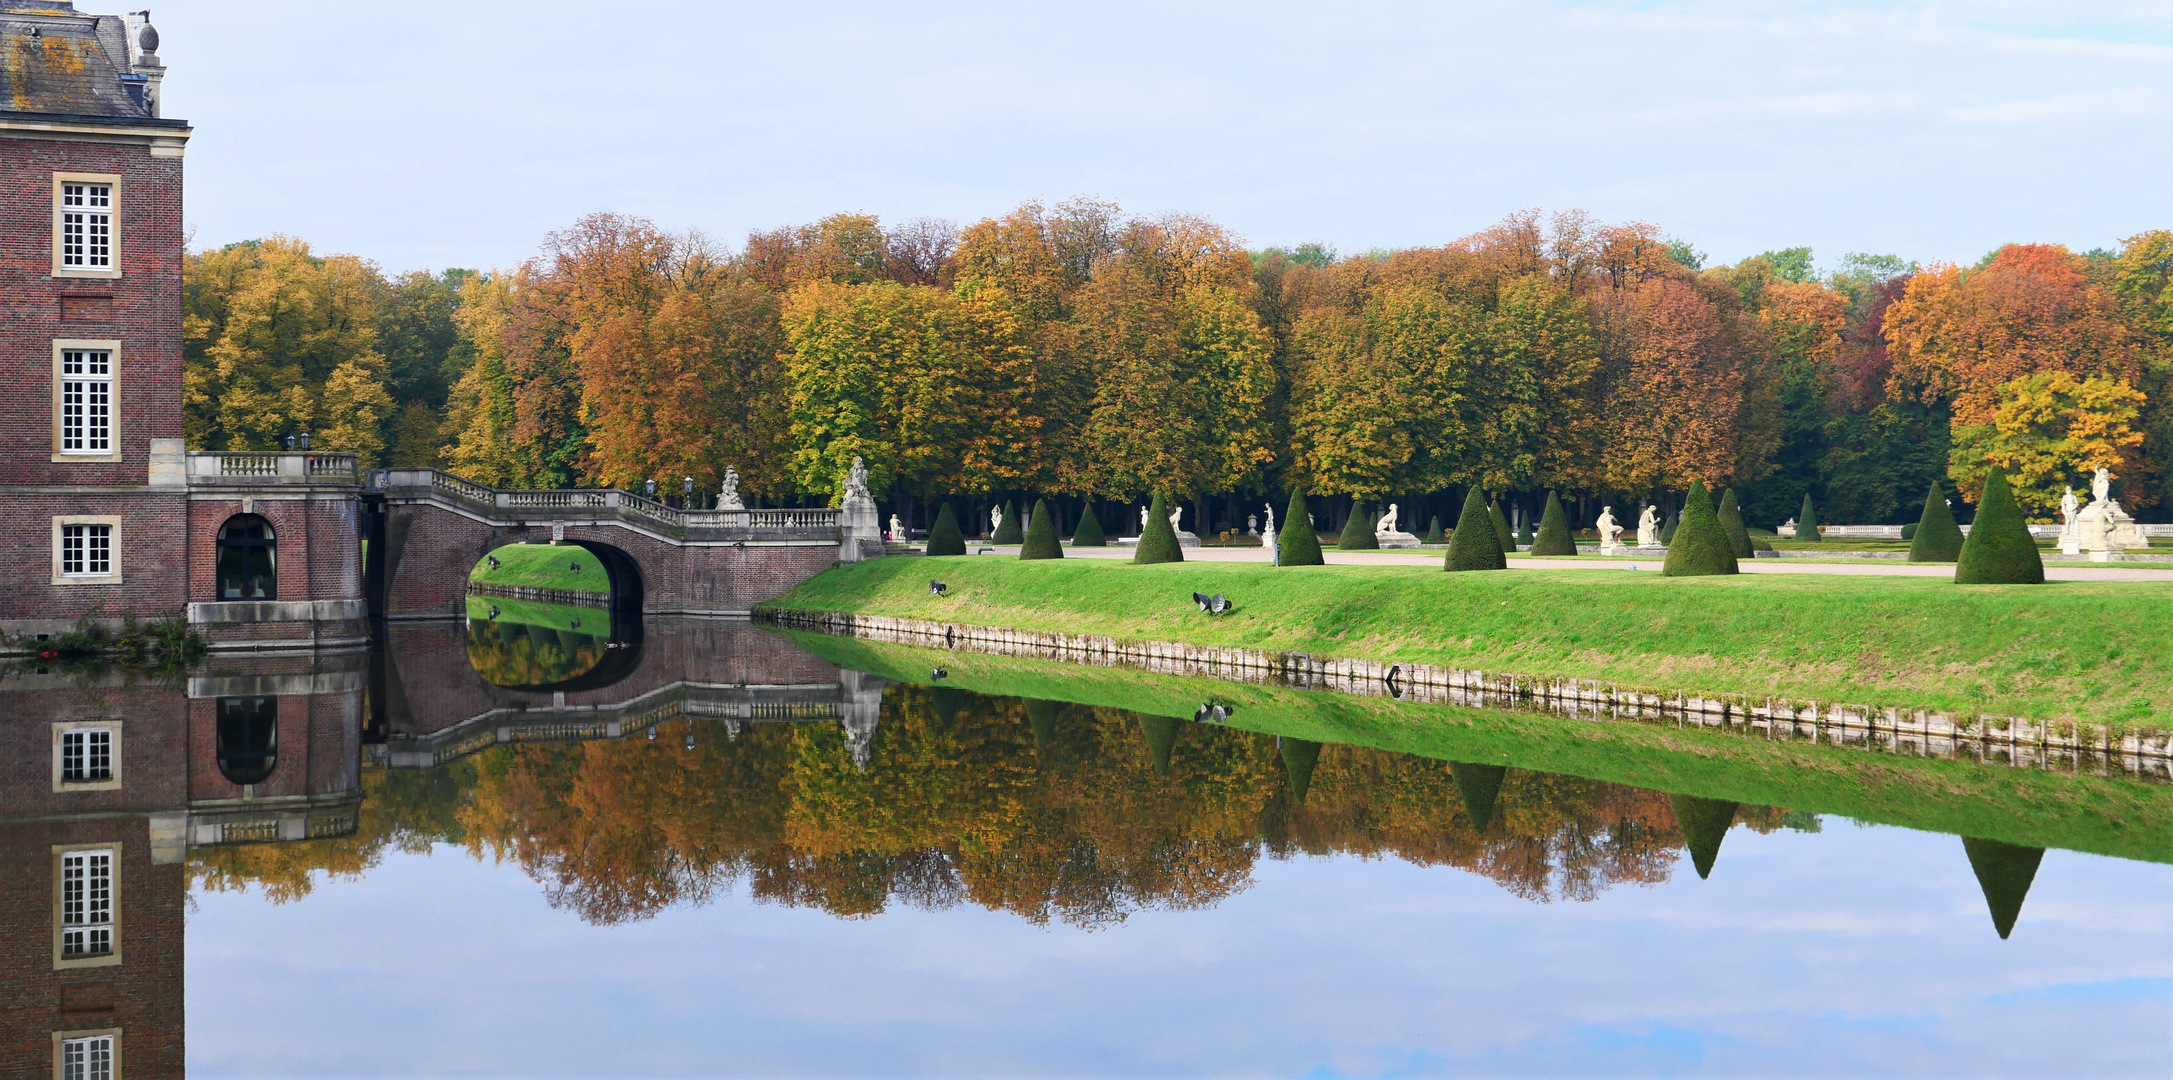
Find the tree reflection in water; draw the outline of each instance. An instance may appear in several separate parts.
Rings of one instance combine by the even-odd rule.
[[[208,851],[192,867],[196,885],[217,891],[261,881],[276,900],[306,894],[312,869],[359,876],[384,852],[456,843],[478,858],[510,859],[545,886],[550,903],[600,925],[644,919],[673,904],[702,904],[741,882],[755,899],[865,918],[896,904],[932,910],[970,903],[1044,923],[1106,928],[1136,911],[1209,907],[1249,886],[1255,861],[1310,855],[1387,856],[1478,872],[1532,902],[1589,901],[1615,885],[1666,881],[1685,847],[1668,795],[1609,783],[1335,745],[1279,746],[1273,736],[1099,708],[894,684],[885,690],[874,756],[864,772],[853,767],[837,724],[749,724],[731,738],[722,722],[669,720],[659,739],[502,746],[429,772],[370,771],[358,834],[340,841]],[[1744,806],[1733,820],[1763,832],[1782,826],[1778,809]]]

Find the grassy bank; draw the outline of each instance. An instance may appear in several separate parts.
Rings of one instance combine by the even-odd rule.
[[[2162,862],[2173,861],[2173,788],[2129,780],[2069,775],[1768,740],[1760,736],[1629,723],[1603,724],[1526,713],[1482,711],[1150,673],[915,648],[792,632],[794,642],[832,662],[899,681],[927,684],[932,666],[946,669],[945,685],[998,695],[1057,700],[1188,719],[1208,700],[1232,707],[1230,726],[1324,743],[1365,746],[1448,761],[1496,764],[1745,803],[1782,807],[1953,834]]]
[[[877,614],[1141,640],[1166,640],[1600,680],[1664,690],[1767,695],[2134,726],[2173,726],[2173,583],[2102,582],[1960,587],[1940,579],[1791,575],[1679,578],[1605,571],[1520,571],[1450,574],[1426,567],[1340,566],[1282,569],[1256,564],[1200,563],[1141,566],[1098,560],[1024,562],[990,557],[881,559],[834,569],[803,584],[771,606]],[[1198,612],[1189,598],[1193,591],[1227,594],[1237,610],[1217,620]],[[947,597],[929,595],[931,576],[951,586]]]
[[[547,544],[513,544],[493,550],[489,555],[499,560],[499,565],[493,568],[486,558],[471,571],[470,581],[488,584],[548,588],[599,593],[610,592],[608,577],[595,557],[581,547]]]
[[[500,613],[497,621],[512,624],[522,624],[603,637],[609,637],[610,613],[602,609],[502,598],[471,596],[466,599],[466,612],[469,619],[489,623],[491,610],[495,607]]]

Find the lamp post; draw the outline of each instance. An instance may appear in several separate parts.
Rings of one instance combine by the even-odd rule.
[[[297,437],[290,434],[284,438],[284,446],[286,451],[291,452],[295,451],[297,447]]]
[[[303,431],[299,437],[300,449],[305,452],[311,450],[311,432]]]
[[[694,478],[686,476],[683,481],[684,495],[682,509],[693,509]]]
[[[656,493],[656,482],[654,478],[650,478],[645,481],[645,495],[653,499]]]

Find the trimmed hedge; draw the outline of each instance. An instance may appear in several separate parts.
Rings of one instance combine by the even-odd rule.
[[[1169,512],[1166,497],[1158,492],[1152,500],[1148,517],[1133,560],[1137,564],[1184,562],[1181,545],[1168,519]]]
[[[1036,500],[1019,556],[1020,560],[1060,559],[1065,557],[1046,500]]]
[[[1497,502],[1489,502],[1488,507],[1488,516],[1496,532],[1501,548],[1505,554],[1516,551],[1514,535],[1505,515]]]
[[[1505,554],[1500,543],[1501,533],[1495,529],[1486,504],[1478,489],[1474,487],[1469,490],[1462,513],[1452,534],[1444,565],[1447,571],[1507,570]]]
[[[1294,802],[1304,804],[1312,775],[1316,766],[1323,747],[1320,742],[1293,738],[1285,738],[1281,740],[1280,755],[1285,766]]]
[[[1952,562],[1958,560],[1964,545],[1965,539],[1954,519],[1940,483],[1935,479],[1929,486],[1926,501],[1918,522],[1905,531],[1905,538],[1910,540],[1909,562]]]
[[[2044,854],[2044,848],[2022,846],[1998,841],[1963,837],[1965,852],[1985,898],[1995,929],[2001,939],[2008,939]]]
[[[1672,544],[1680,528],[1682,521],[1682,515],[1679,510],[1668,514],[1662,525],[1660,541],[1663,546]]]
[[[1752,549],[1747,530],[1743,521],[1735,493],[1731,487],[1725,491],[1717,516],[1728,538],[1732,550],[1738,559],[1753,558]]]
[[[1338,540],[1338,550],[1379,550],[1379,545],[1374,529],[1375,517],[1369,504],[1354,504]]]
[[[1800,542],[1822,542],[1822,538],[1817,528],[1818,522],[1816,509],[1809,493],[1805,492],[1798,515],[1795,539]]]
[[[951,504],[945,502],[941,506],[937,519],[931,528],[925,553],[930,556],[961,556],[966,554],[966,546]]]
[[[1303,492],[1293,491],[1284,520],[1278,532],[1279,561],[1281,566],[1312,566],[1325,565],[1318,538],[1310,520],[1310,514]]]
[[[1540,524],[1531,542],[1530,554],[1537,556],[1572,556],[1578,553],[1575,543],[1567,524],[1566,515],[1556,493],[1550,490]]]
[[[1686,498],[1679,528],[1674,542],[1669,546],[1663,569],[1665,576],[1727,575],[1739,573],[1738,561],[1702,481],[1694,481]]]
[[[1090,497],[1084,502],[1080,521],[1071,542],[1073,547],[1107,547],[1107,540],[1099,521],[1096,506],[1097,499]]]
[[[1467,818],[1475,832],[1484,835],[1494,816],[1499,790],[1506,776],[1507,767],[1496,764],[1480,764],[1451,762],[1448,766],[1452,779],[1466,810]]]
[[[1431,518],[1429,529],[1422,538],[1422,543],[1431,544],[1446,543],[1446,538],[1443,531],[1440,517],[1436,515]]]
[[[2014,499],[2004,471],[1996,467],[1988,474],[1974,523],[1959,552],[1955,580],[1956,584],[2040,584],[2045,580],[2042,559]]]
[[[1023,537],[1015,504],[1007,500],[1004,506],[1000,523],[991,535],[991,544],[1016,544],[1023,543]]]
[[[1716,859],[1721,844],[1732,825],[1739,807],[1737,802],[1670,793],[1668,798],[1700,879],[1708,878]]]

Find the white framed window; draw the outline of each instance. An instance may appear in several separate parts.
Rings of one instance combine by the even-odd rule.
[[[54,176],[53,274],[66,277],[120,277],[118,217],[121,180],[117,175],[61,173]]]
[[[99,1030],[54,1032],[54,1080],[120,1080],[120,1028]]]
[[[110,454],[112,447],[112,355],[110,351],[80,349],[62,351],[61,424],[61,454]]]
[[[121,518],[117,516],[69,516],[53,518],[53,585],[110,585],[122,583],[121,548]]]
[[[87,340],[63,339],[53,341],[53,462],[121,461],[116,409],[121,360],[119,340]]]
[[[112,965],[120,962],[119,924],[117,894],[120,847],[116,845],[59,846],[55,849],[56,915],[55,966],[59,968]]]
[[[53,725],[52,787],[55,792],[65,792],[118,789],[121,785],[121,722],[113,720],[64,721]]]

